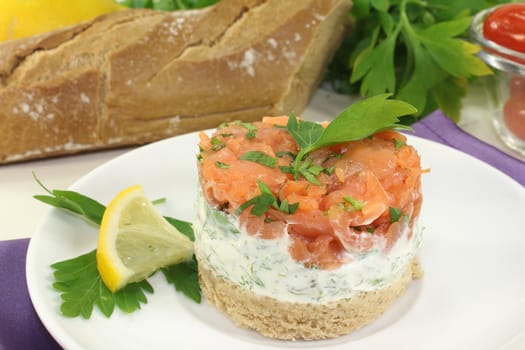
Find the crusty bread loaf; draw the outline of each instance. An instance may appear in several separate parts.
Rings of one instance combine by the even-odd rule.
[[[420,278],[422,274],[417,259],[413,260],[399,277],[388,286],[369,292],[362,292],[352,297],[320,304],[283,302],[277,299],[265,296],[260,296],[237,284],[216,275],[203,259],[197,256],[199,265],[199,276],[202,292],[208,301],[226,314],[239,326],[255,330],[265,336],[285,340],[311,340],[332,338],[347,334],[364,326],[375,320],[385,312],[404,292],[413,279]]]
[[[277,115],[302,111],[321,78],[325,67],[342,38],[351,0],[315,0],[293,1],[269,0],[222,0],[217,5],[205,9],[168,13],[149,10],[127,10],[105,15],[89,22],[41,35],[0,44],[0,164],[90,150],[145,143],[181,133],[213,127],[224,121],[234,119],[252,120],[263,115]]]

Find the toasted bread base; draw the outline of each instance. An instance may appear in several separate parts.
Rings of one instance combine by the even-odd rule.
[[[315,340],[332,338],[344,335],[356,330],[370,323],[379,317],[404,293],[411,281],[423,277],[417,258],[413,260],[399,278],[386,287],[368,292],[362,292],[352,297],[321,304],[283,302],[271,297],[257,295],[241,286],[221,277],[217,277],[209,266],[197,257],[199,265],[199,276],[202,292],[208,302],[214,305],[228,316],[240,327],[252,329],[267,337],[285,340]]]

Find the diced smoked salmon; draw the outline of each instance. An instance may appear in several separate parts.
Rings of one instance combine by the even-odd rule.
[[[421,206],[422,198],[420,177],[422,173],[419,156],[413,147],[406,144],[408,138],[393,130],[382,131],[362,140],[338,144],[313,151],[306,158],[317,183],[310,181],[304,175],[293,176],[289,169],[300,148],[286,129],[288,116],[264,117],[261,122],[248,123],[232,122],[219,127],[213,135],[200,134],[199,172],[201,188],[208,203],[224,210],[234,216],[241,205],[261,195],[260,182],[270,189],[275,201],[263,215],[257,216],[250,213],[251,205],[239,215],[240,226],[249,234],[265,239],[279,239],[286,235],[290,238],[290,255],[297,261],[313,268],[334,269],[349,260],[349,252],[366,252],[379,246],[389,250],[408,226],[410,236]],[[255,151],[273,159],[271,164],[240,158],[249,151]],[[390,213],[392,209],[402,212],[402,217],[393,220]],[[286,211],[287,207],[295,210]]]

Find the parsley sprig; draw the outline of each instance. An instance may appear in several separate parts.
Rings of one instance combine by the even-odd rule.
[[[246,160],[254,162],[271,168],[275,168],[277,166],[278,160],[278,159],[260,151],[248,151],[240,156],[239,159],[242,160]]]
[[[260,180],[256,180],[261,194],[250,199],[237,208],[235,215],[239,215],[245,210],[251,206],[253,206],[250,212],[252,215],[259,216],[263,215],[272,207],[287,214],[292,214],[298,209],[299,203],[289,204],[286,199],[282,201],[274,195],[270,188],[265,183]]]
[[[366,204],[366,202],[362,200],[360,200],[350,196],[343,196],[343,200],[351,205],[352,208],[356,210],[360,210],[364,208]]]
[[[89,320],[95,305],[107,317],[111,316],[116,306],[124,312],[130,313],[140,309],[142,304],[147,302],[147,298],[145,293],[153,293],[153,288],[146,280],[128,285],[120,291],[113,293],[105,286],[99,274],[96,263],[96,250],[74,258],[56,263],[50,266],[54,269],[54,279],[53,288],[60,292],[63,301],[60,308],[62,315],[69,317],[75,317],[80,316]]]
[[[317,176],[321,174],[325,169],[325,168],[319,165],[313,164],[312,160],[308,160],[303,162],[299,164],[298,172],[308,181],[316,185],[321,185],[321,183],[317,178]]]
[[[399,221],[399,220],[403,214],[401,209],[399,208],[393,207],[389,207],[389,211],[390,221],[392,223]]]
[[[49,205],[59,208],[73,214],[77,215],[91,223],[99,226],[106,207],[99,202],[76,192],[72,191],[54,190],[49,190],[37,177],[35,173],[33,173],[33,177],[40,187],[44,189],[49,195],[35,195],[34,198]]]
[[[90,317],[95,306],[107,317],[111,316],[116,307],[125,313],[129,313],[139,310],[142,304],[148,303],[146,293],[152,294],[154,290],[147,280],[129,284],[114,294],[104,285],[97,268],[96,249],[90,252],[74,258],[52,264],[54,280],[53,288],[60,292],[62,300],[60,310],[63,315],[69,317],[76,317],[80,316],[86,319]],[[49,195],[35,195],[34,198],[45,203],[57,208],[76,215],[95,225],[99,226],[106,207],[93,199],[74,191],[50,190],[33,174],[36,181]],[[168,283],[173,284],[176,289],[200,304],[201,298],[196,261],[194,260],[167,267],[161,269]],[[190,239],[195,240],[192,225],[188,222],[165,216],[167,221]]]
[[[387,92],[393,93],[395,97],[412,104],[418,109],[419,113],[406,119],[413,121],[440,107],[453,120],[458,120],[461,108],[461,100],[466,93],[468,79],[491,74],[491,70],[475,55],[479,48],[467,41],[467,31],[473,14],[485,8],[506,1],[500,0],[426,0],[356,0],[351,11],[351,16],[354,23],[352,32],[339,49],[329,68],[326,78],[340,92],[350,94],[358,93],[367,97]]]
[[[293,172],[296,179],[300,173],[304,176],[304,172],[300,171],[304,158],[311,152],[317,149],[328,146],[341,143],[363,139],[370,136],[375,133],[383,130],[395,128],[400,129],[411,129],[405,125],[399,123],[399,117],[416,113],[417,109],[406,102],[388,99],[389,94],[381,94],[352,104],[342,112],[325,128],[317,123],[308,121],[298,120],[294,114],[291,115],[287,124],[287,129],[296,141],[300,149],[293,162]]]
[[[248,139],[252,139],[255,138],[257,130],[258,130],[253,123],[244,122],[239,120],[237,120],[233,122],[233,124],[241,126],[247,130],[246,138]]]
[[[285,173],[291,173],[296,180],[300,175],[313,184],[322,185],[317,177],[321,172],[330,173],[334,170],[313,163],[312,159],[305,159],[309,153],[323,147],[341,143],[363,139],[379,131],[395,128],[408,130],[411,128],[399,123],[399,117],[415,113],[416,109],[406,102],[388,99],[389,94],[381,94],[353,104],[342,112],[324,128],[318,123],[296,119],[295,114],[291,113],[286,127],[299,146],[299,151],[297,155],[287,152],[279,152],[278,156],[290,156],[292,160],[290,166],[280,166],[280,170]],[[261,216],[272,207],[289,214],[296,212],[299,203],[289,204],[283,200],[282,204],[267,185],[258,179],[257,183],[261,194],[250,199],[241,205],[236,212],[237,216],[252,205],[251,214]],[[256,152],[248,158],[259,162],[261,157],[268,163],[267,155]],[[363,204],[350,198],[349,203],[358,207]],[[271,167],[275,166],[273,162],[278,159],[272,158]]]

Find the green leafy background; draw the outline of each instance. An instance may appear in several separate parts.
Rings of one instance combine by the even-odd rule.
[[[423,117],[438,108],[455,121],[459,120],[462,105],[461,100],[466,94],[469,82],[493,72],[475,54],[480,49],[469,41],[468,30],[473,15],[485,8],[510,1],[494,0],[355,0],[350,16],[353,24],[351,32],[339,49],[329,67],[325,79],[337,91],[344,94],[359,94],[367,97],[386,92],[393,93],[394,98],[406,101],[418,109],[417,113],[403,121],[409,124]]]

